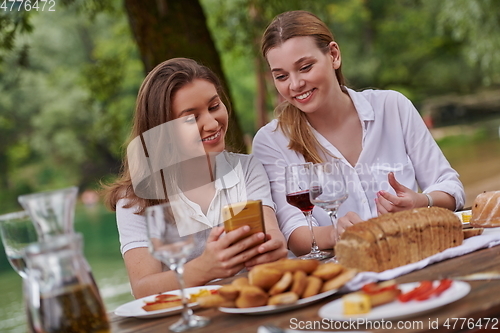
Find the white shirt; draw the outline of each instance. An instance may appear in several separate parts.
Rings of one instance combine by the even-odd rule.
[[[456,201],[456,209],[462,208],[465,200],[464,190],[457,173],[450,165],[431,135],[418,112],[409,100],[398,92],[387,90],[367,90],[360,92],[347,89],[357,111],[361,122],[363,132],[361,153],[355,167],[351,166],[338,150],[318,132],[312,129],[318,141],[333,155],[339,158],[344,165],[349,193],[349,198],[339,207],[338,218],[350,211],[355,212],[364,220],[377,216],[375,200],[378,191],[383,190],[396,194],[388,182],[387,176],[390,171],[394,172],[397,181],[414,191],[422,190],[426,193],[434,191],[443,191],[453,196]],[[295,229],[300,226],[308,226],[301,211],[286,202],[284,179],[284,169],[286,165],[305,162],[303,155],[288,149],[289,140],[278,127],[276,118],[258,131],[253,142],[253,153],[263,164],[269,176],[273,199],[277,206],[277,216],[280,227],[287,240]],[[313,209],[314,224],[321,226],[332,225],[328,216],[319,206]]]
[[[188,216],[189,220],[184,219],[186,227],[183,232],[194,233],[196,248],[189,260],[201,255],[212,227],[222,223],[221,211],[223,206],[232,203],[249,200],[262,200],[262,204],[275,209],[275,205],[271,198],[269,183],[266,172],[260,162],[254,156],[224,152],[216,156],[216,175],[215,186],[216,192],[205,215],[198,204],[191,201],[183,194],[176,195],[171,199],[184,205],[184,215]],[[148,241],[145,216],[134,214],[136,207],[124,208],[126,201],[122,199],[117,202],[116,215],[122,254],[131,249],[141,247],[148,247]]]

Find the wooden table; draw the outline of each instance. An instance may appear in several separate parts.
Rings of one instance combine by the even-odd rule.
[[[465,319],[452,319],[456,318],[466,318],[470,324],[483,323],[483,331],[487,320],[483,318],[490,318],[488,329],[493,332],[500,331],[500,280],[482,280],[478,281],[468,281],[471,286],[471,292],[462,299],[422,315],[403,319],[402,325],[408,325],[407,329],[401,330],[396,329],[397,320],[377,329],[368,329],[362,326],[354,329],[373,332],[470,332]],[[258,316],[226,314],[214,309],[200,309],[195,313],[212,318],[208,326],[194,330],[189,332],[209,333],[230,332],[244,333],[248,332],[255,333],[260,325],[271,324],[284,328],[298,329],[298,323],[321,326],[322,320],[318,315],[318,310],[325,304],[341,296],[333,295],[326,299],[305,307],[285,312]],[[462,275],[478,272],[500,270],[500,245],[492,248],[479,250],[469,254],[440,262],[400,277],[396,279],[398,283],[404,283]],[[110,313],[110,320],[113,333],[160,332],[169,332],[168,326],[179,319],[179,315],[154,319],[123,318]],[[334,322],[314,329],[316,331],[336,331],[334,324],[339,322]],[[450,324],[449,328],[441,326],[446,323]],[[439,325],[439,329],[435,329],[434,325]],[[394,326],[389,331],[389,324]],[[496,323],[496,329],[492,325]]]

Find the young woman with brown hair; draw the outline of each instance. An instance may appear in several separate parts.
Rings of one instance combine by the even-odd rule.
[[[122,253],[129,276],[133,294],[137,298],[178,288],[175,274],[150,255],[144,212],[147,207],[169,201],[183,206],[183,212],[190,217],[181,221],[184,232],[194,233],[196,249],[184,268],[184,279],[186,287],[202,285],[214,279],[232,276],[246,267],[279,259],[287,255],[286,242],[277,224],[267,176],[260,162],[253,156],[226,152],[224,139],[228,123],[228,111],[224,102],[225,96],[219,80],[211,70],[190,59],[176,58],[161,63],[148,74],[139,90],[133,125],[121,176],[115,183],[105,188],[107,204],[116,214]],[[247,225],[223,235],[221,210],[226,204],[250,200],[262,200],[266,235],[258,233],[237,242],[240,237],[250,233]]]

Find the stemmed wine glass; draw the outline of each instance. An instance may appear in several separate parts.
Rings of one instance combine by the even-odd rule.
[[[37,242],[38,238],[36,231],[29,214],[27,211],[18,211],[0,216],[0,233],[5,252],[10,264],[13,268],[23,279],[27,278],[26,264],[24,255],[26,246],[32,243]]]
[[[184,290],[184,281],[183,277],[184,265],[187,261],[188,257],[195,249],[194,239],[192,234],[184,234],[177,224],[182,223],[183,208],[176,208],[175,203],[164,203],[164,204],[148,207],[146,213],[147,230],[149,242],[149,249],[153,256],[162,262],[175,272],[179,283],[183,306],[182,314],[180,319],[169,327],[172,332],[182,332],[192,328],[203,327],[209,323],[209,319],[207,318],[194,315],[192,310],[188,307],[188,303]]]
[[[320,260],[329,257],[331,253],[319,250],[314,235],[312,221],[312,211],[314,207],[310,200],[309,174],[312,163],[306,163],[302,164],[291,164],[285,168],[286,196],[287,202],[291,205],[296,207],[302,211],[306,218],[310,231],[312,239],[311,250],[308,254],[298,257],[302,259],[316,259]]]
[[[28,270],[26,262],[26,247],[38,241],[38,235],[29,213],[26,211],[20,211],[6,214],[0,216],[0,235],[6,255],[11,266],[21,277],[23,281],[23,294],[28,294],[29,287],[28,276]],[[29,302],[25,297],[25,310],[27,317],[27,324],[30,332],[35,332],[33,321],[30,312]]]
[[[314,206],[318,206],[325,210],[328,214],[331,220],[334,232],[335,244],[338,239],[337,220],[337,213],[340,206],[348,197],[348,193],[341,163],[337,159],[330,162],[315,164],[311,167],[310,180],[310,199]],[[335,256],[328,261],[333,262],[337,261]]]

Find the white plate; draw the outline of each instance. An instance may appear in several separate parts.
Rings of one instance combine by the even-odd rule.
[[[389,320],[399,319],[412,316],[426,312],[453,302],[464,297],[469,293],[471,288],[468,283],[461,281],[453,281],[451,286],[438,297],[433,297],[427,300],[421,301],[412,300],[412,301],[405,303],[400,302],[397,300],[393,302],[373,308],[369,313],[357,315],[343,315],[342,298],[338,299],[323,306],[319,311],[319,316],[323,318],[341,321],[350,320],[360,318],[367,320],[378,320],[382,319]],[[399,285],[402,292],[408,292],[420,284],[417,282]],[[435,285],[439,281],[434,281]]]
[[[303,299],[299,299],[296,303],[283,305],[273,305],[256,307],[246,308],[235,308],[219,307],[219,310],[222,312],[234,314],[244,314],[255,315],[275,313],[289,310],[305,306],[306,305],[320,300],[336,293],[338,290],[335,289],[325,292]]]
[[[173,315],[182,312],[182,306],[173,307],[154,311],[146,311],[142,308],[145,304],[145,302],[154,302],[156,295],[152,295],[129,302],[118,307],[114,312],[116,315],[126,317],[149,318],[154,318]],[[218,289],[221,287],[218,285],[209,285],[205,286],[195,287],[185,289],[186,295],[189,297],[190,294],[194,294],[198,293],[200,289],[205,289],[209,290]],[[163,294],[169,294],[180,295],[180,291],[178,290],[166,292]],[[192,308],[195,307],[199,304],[195,302],[188,305]]]

